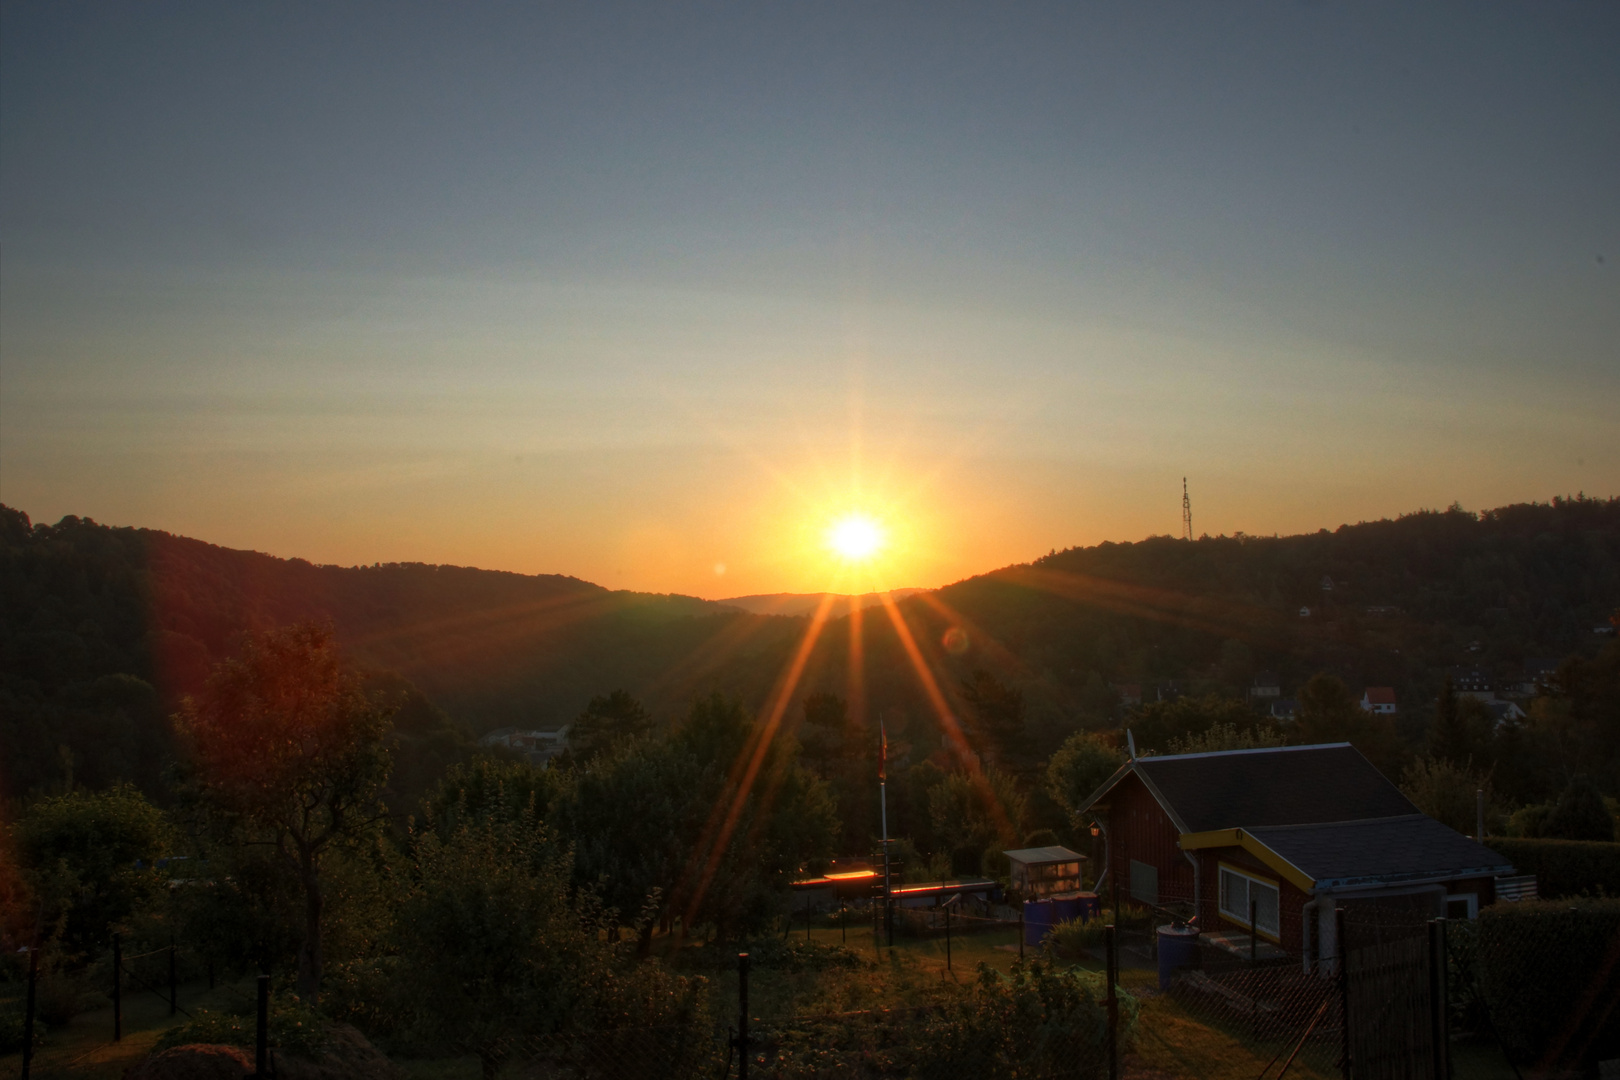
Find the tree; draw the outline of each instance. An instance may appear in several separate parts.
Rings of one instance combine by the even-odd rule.
[[[225,816],[250,843],[272,844],[286,866],[296,874],[304,899],[304,933],[298,956],[297,990],[312,1003],[318,1001],[323,965],[321,930],[324,901],[321,873],[322,857],[334,846],[357,841],[383,821],[387,810],[377,797],[389,775],[390,758],[384,742],[390,726],[388,711],[367,698],[355,673],[342,662],[331,628],[315,624],[301,624],[248,637],[238,656],[217,666],[201,697],[186,700],[180,719],[195,758],[195,780],[205,803]]]
[[[1022,692],[1006,685],[986,670],[976,668],[970,679],[961,682],[960,694],[968,706],[971,734],[980,751],[992,759],[1004,756],[1025,727],[1025,706]]]
[[[1576,777],[1561,795],[1540,827],[1543,836],[1562,839],[1612,842],[1615,838],[1615,819],[1606,806],[1601,794],[1587,777]]]
[[[1328,673],[1317,673],[1301,688],[1299,702],[1299,727],[1304,743],[1350,742],[1388,777],[1398,778],[1407,752],[1389,716],[1361,709],[1342,681]]]
[[[851,751],[859,748],[850,745],[848,734],[849,717],[847,703],[829,691],[809,694],[803,701],[804,723],[800,731],[803,756],[816,765],[825,773],[845,758],[852,756]]]
[[[1165,749],[1168,754],[1210,753],[1237,750],[1277,747],[1284,745],[1286,741],[1282,735],[1272,727],[1260,724],[1244,727],[1229,723],[1217,723],[1200,733],[1172,738]]]
[[[1023,834],[1025,798],[1010,775],[992,768],[975,775],[959,771],[949,773],[928,792],[933,829],[950,851],[953,873],[977,873],[986,870],[986,855],[997,848],[1014,848]]]
[[[1076,828],[1081,825],[1078,815],[1085,802],[1125,761],[1125,755],[1111,739],[1096,733],[1078,732],[1070,737],[1049,760],[1046,778],[1047,788],[1053,800],[1067,812]]]
[[[1170,701],[1157,701],[1133,708],[1127,718],[1126,725],[1134,736],[1138,752],[1165,752],[1173,740],[1199,734],[1218,724],[1240,727],[1253,727],[1256,718],[1248,704],[1242,700],[1213,694],[1201,697],[1185,697]]]
[[[579,760],[589,760],[624,742],[647,733],[652,728],[652,717],[637,699],[621,689],[604,696],[594,696],[585,709],[574,721],[569,734],[569,742],[574,757]]]
[[[760,746],[762,734],[736,701],[717,694],[696,700],[682,721],[664,738],[637,741],[578,770],[570,796],[558,802],[557,821],[576,849],[575,880],[578,887],[602,889],[605,902],[623,912],[639,911],[655,896],[660,914],[680,913],[690,927],[707,923],[723,934],[753,927],[774,914],[778,900],[794,873],[828,854],[837,828],[836,810],[824,781],[795,762],[791,739]],[[643,926],[643,947],[650,941],[650,926]]]
[[[622,964],[615,948],[603,939],[604,915],[587,891],[571,901],[569,852],[565,844],[527,808],[517,811],[497,803],[486,816],[464,821],[444,837],[434,830],[415,834],[395,931],[398,962],[390,977],[403,1037],[435,1047],[467,1047],[479,1056],[485,1076],[495,1076],[510,1050],[513,1031],[537,1035],[622,1026],[631,1016],[639,1026],[678,1029],[700,1020],[702,988],[651,964]],[[672,1037],[644,1065],[647,1076],[685,1075],[697,1039]]]
[[[1399,786],[1404,794],[1424,813],[1461,833],[1472,836],[1478,829],[1478,792],[1485,791],[1488,822],[1496,815],[1489,778],[1470,770],[1467,766],[1448,759],[1421,758],[1414,761],[1402,774]]]
[[[15,825],[18,859],[36,905],[32,937],[55,937],[71,953],[99,950],[107,943],[111,929],[164,890],[164,881],[153,868],[157,858],[170,854],[175,837],[163,814],[127,783],[98,793],[78,790],[34,802]]]

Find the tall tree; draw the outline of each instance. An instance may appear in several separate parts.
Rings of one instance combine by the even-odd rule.
[[[389,775],[390,757],[384,741],[390,727],[390,712],[363,693],[357,674],[342,661],[330,626],[301,624],[248,637],[238,656],[217,666],[202,695],[186,701],[179,720],[195,757],[195,780],[205,801],[241,830],[249,842],[271,844],[296,876],[303,894],[304,935],[298,954],[297,987],[312,1003],[318,999],[323,967],[321,928],[324,900],[321,872],[322,857],[336,845],[360,839],[382,822],[387,811],[378,796]]]
[[[1305,743],[1350,742],[1392,781],[1398,781],[1408,753],[1388,715],[1363,711],[1340,679],[1328,673],[1317,673],[1301,688],[1299,700],[1299,729]]]
[[[589,760],[624,742],[648,732],[652,726],[652,718],[640,701],[621,688],[605,696],[593,696],[585,709],[574,721],[569,734],[569,741],[574,757],[580,760]]]
[[[1068,739],[1052,757],[1048,765],[1046,781],[1049,794],[1069,815],[1072,824],[1078,828],[1082,825],[1078,815],[1085,802],[1123,763],[1126,755],[1117,747],[1117,741],[1099,733],[1077,732]]]
[[[980,751],[993,760],[1004,756],[1025,729],[1025,705],[1022,692],[1003,683],[985,669],[975,669],[970,679],[961,682],[960,693],[969,708],[972,733]]]

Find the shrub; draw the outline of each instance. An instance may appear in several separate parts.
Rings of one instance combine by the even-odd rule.
[[[1609,1015],[1620,992],[1620,967],[1613,954],[1620,937],[1620,900],[1603,899],[1574,904],[1542,901],[1490,906],[1478,918],[1477,975],[1480,993],[1508,1053],[1521,1061],[1590,1068],[1595,1061],[1620,1055],[1620,1027]]]
[[[1077,918],[1060,922],[1053,926],[1048,935],[1048,939],[1061,953],[1071,956],[1083,950],[1100,949],[1104,943],[1106,922],[1100,918],[1085,920]]]
[[[280,1052],[308,1058],[319,1058],[330,1043],[330,1023],[293,993],[272,994],[269,1021],[269,1042]],[[254,1047],[256,1039],[256,1022],[254,1017],[200,1009],[190,1022],[164,1032],[155,1045],[154,1052],[177,1046],[197,1044],[220,1044],[248,1048]]]
[[[1046,1075],[1101,1078],[1107,1074],[1107,1023],[1105,978],[1099,973],[1063,969],[1048,959],[1017,962],[1006,977],[980,963],[975,987],[943,1015],[918,1062],[915,1074],[921,1078],[971,1076],[984,1080]],[[1122,1050],[1133,1041],[1138,1010],[1135,999],[1122,991],[1118,993],[1120,1017],[1119,1044]]]
[[[1536,874],[1538,894],[1543,900],[1584,895],[1620,896],[1620,843],[1547,839],[1493,838],[1488,841],[1490,847],[1512,862],[1521,874]]]

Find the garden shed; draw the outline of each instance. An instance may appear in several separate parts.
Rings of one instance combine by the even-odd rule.
[[[1022,893],[1026,898],[1035,899],[1061,894],[1077,892],[1082,888],[1081,869],[1086,857],[1060,845],[1004,851],[1010,862],[1010,883],[1012,888]]]

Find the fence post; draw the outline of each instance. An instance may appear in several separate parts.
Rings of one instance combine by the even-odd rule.
[[[255,1076],[261,1078],[268,1077],[268,1037],[270,982],[270,975],[262,974],[257,977],[257,1014],[255,1048]]]
[[[839,902],[839,920],[841,932],[841,944],[847,944],[847,922],[845,916],[845,899],[840,895]]]
[[[1336,946],[1341,1015],[1341,1076],[1346,1080],[1352,1077],[1351,1039],[1351,1019],[1349,1005],[1349,983],[1347,959],[1348,953],[1345,932],[1345,910],[1341,907],[1335,907]]]
[[[1447,1080],[1449,1069],[1449,997],[1447,981],[1447,960],[1446,927],[1444,919],[1435,919],[1429,921],[1429,941],[1430,963],[1429,979],[1434,1073],[1436,1080]]]
[[[1117,987],[1118,968],[1116,927],[1112,923],[1104,927],[1106,962],[1106,997],[1108,1026],[1107,1043],[1109,1080],[1118,1080],[1118,1010]]]
[[[38,948],[37,943],[29,949],[29,970],[25,1009],[25,1024],[21,1073],[22,1080],[29,1080],[33,1052],[34,1030],[36,1011],[36,989],[38,970]]]
[[[1018,941],[1020,962],[1024,959],[1025,933],[1025,919],[1023,903],[1021,900],[1019,904],[1018,927]]]
[[[112,992],[114,1028],[114,1042],[121,1041],[121,966],[122,962],[121,945],[121,934],[114,932],[112,941],[113,955],[113,985]]]
[[[171,941],[168,952],[169,1004],[169,1016],[175,1016],[177,1011],[177,983],[176,960],[176,947],[171,933]]]
[[[739,1061],[738,1080],[747,1080],[751,1053],[748,1026],[749,1015],[748,994],[749,953],[738,953],[739,996],[738,1031],[737,1041]]]
[[[1257,915],[1257,901],[1251,898],[1249,905],[1250,941],[1250,955],[1251,967],[1257,962],[1257,946],[1258,938]]]
[[[945,933],[947,957],[947,967],[948,971],[952,970],[951,939],[951,911],[949,905],[945,905]]]

